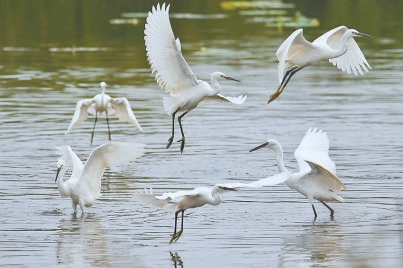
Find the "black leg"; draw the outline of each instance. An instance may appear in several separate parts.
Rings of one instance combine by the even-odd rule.
[[[108,115],[106,112],[106,119],[108,130],[109,141],[111,141],[111,136],[109,124]]]
[[[184,215],[184,210],[182,210],[181,218],[182,216],[181,223],[181,231],[183,231],[183,227]]]
[[[323,201],[319,201],[330,210],[331,214],[330,215],[333,220],[334,214],[334,210],[327,204]]]
[[[177,230],[177,221],[178,213],[181,211],[176,211],[175,214],[175,219],[174,232],[174,236],[176,234]]]
[[[286,72],[281,83],[280,84],[277,90],[271,95],[269,101],[268,99],[268,103],[272,102],[274,100],[282,93],[292,76],[297,72],[303,68],[304,67],[298,67],[296,66],[287,71]]]
[[[95,118],[95,119],[92,131],[91,138],[91,145],[93,143],[93,139],[95,127],[97,122],[97,113],[96,111]]]
[[[316,220],[317,216],[317,214],[314,204],[312,204],[312,208],[314,213],[314,222]]]
[[[187,111],[185,112],[178,117],[178,120],[182,136],[182,139],[177,142],[181,142],[181,153],[183,153],[183,151],[185,144],[185,138],[183,129],[181,119],[182,121],[183,116],[184,116],[189,112]]]
[[[174,136],[174,121],[176,113],[180,110],[179,109],[175,111],[172,115],[172,132],[171,136],[168,141],[168,143],[166,147],[167,149],[171,146]]]

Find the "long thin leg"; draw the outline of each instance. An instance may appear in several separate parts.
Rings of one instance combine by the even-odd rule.
[[[109,122],[108,118],[108,114],[106,112],[106,119],[108,130],[109,141],[111,141],[111,136]]]
[[[178,233],[177,230],[177,222],[178,214],[182,211],[176,211],[175,214],[175,222],[174,233],[172,235],[171,239],[169,243],[170,244],[178,239],[182,232],[182,231],[181,229]],[[183,210],[182,212],[182,226],[183,224]]]
[[[330,215],[332,219],[334,216],[334,210],[327,204],[323,201],[319,201],[330,210],[331,214]]]
[[[314,221],[315,221],[317,217],[317,213],[314,205],[312,202],[312,207],[314,214]]]
[[[172,115],[172,134],[168,141],[168,143],[166,147],[168,149],[171,145],[173,141],[174,137],[174,121],[176,114],[179,110],[179,109],[175,111]]]
[[[293,75],[297,72],[303,68],[304,67],[298,67],[296,66],[287,71],[286,72],[281,83],[280,84],[277,90],[271,95],[269,101],[268,99],[268,103],[269,103],[276,99],[283,91]]]
[[[97,122],[97,113],[96,111],[95,118],[95,119],[92,131],[91,138],[91,145],[93,143],[93,139],[95,127]]]
[[[183,228],[184,214],[184,210],[182,210],[181,217],[181,229],[180,231],[176,233],[174,240],[176,242],[181,236],[183,232]]]
[[[182,136],[182,139],[177,142],[181,142],[181,153],[183,153],[183,151],[185,144],[185,138],[183,129],[181,119],[182,121],[183,116],[184,116],[189,112],[187,111],[185,112],[178,117],[178,120]]]

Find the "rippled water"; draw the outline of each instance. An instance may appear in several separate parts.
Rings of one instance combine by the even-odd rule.
[[[179,144],[173,144],[170,149],[164,149],[170,134],[171,118],[164,113],[161,100],[164,94],[156,85],[146,62],[143,46],[123,47],[113,43],[75,52],[28,47],[7,47],[0,56],[4,64],[0,67],[0,178],[0,227],[0,265],[52,266],[141,267],[396,267],[402,266],[403,238],[402,161],[403,157],[401,104],[403,100],[401,81],[403,50],[385,46],[380,48],[372,44],[381,41],[360,39],[359,43],[374,70],[362,77],[352,77],[339,71],[326,62],[307,68],[296,75],[279,99],[267,106],[268,95],[277,88],[276,63],[271,59],[286,33],[270,39],[263,33],[245,32],[241,35],[224,35],[224,29],[234,17],[209,15],[216,28],[203,28],[204,19],[181,16],[174,22],[179,27],[187,22],[204,29],[202,38],[181,36],[185,58],[189,61],[194,72],[202,79],[208,79],[211,70],[220,70],[243,81],[239,84],[224,81],[222,85],[226,95],[248,94],[248,100],[241,106],[221,104],[198,108],[183,119],[187,142],[183,155],[179,154]],[[173,215],[163,210],[141,206],[131,198],[132,192],[151,186],[158,193],[211,185],[221,182],[250,181],[276,173],[273,153],[265,149],[252,153],[247,151],[268,138],[275,138],[283,144],[287,167],[296,168],[293,152],[309,127],[320,127],[328,133],[330,141],[330,154],[337,166],[339,176],[348,189],[341,194],[346,203],[334,203],[335,219],[330,219],[326,208],[318,204],[318,220],[313,223],[312,209],[304,197],[282,185],[256,190],[240,191],[223,196],[226,201],[218,207],[207,206],[186,212],[184,234],[176,244],[168,245],[174,222]],[[107,81],[110,96],[127,96],[145,133],[137,133],[136,127],[110,119],[113,140],[139,142],[147,144],[147,154],[126,168],[107,170],[104,177],[101,197],[83,218],[73,216],[70,200],[61,198],[54,181],[57,157],[54,147],[68,143],[84,161],[95,146],[107,142],[106,124],[102,117],[97,125],[93,146],[89,143],[93,118],[89,118],[68,135],[63,135],[71,119],[77,100],[95,96],[99,81]],[[243,26],[253,28],[254,23]]]

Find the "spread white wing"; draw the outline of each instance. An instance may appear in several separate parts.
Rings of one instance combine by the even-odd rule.
[[[63,169],[67,170],[71,170],[71,177],[78,178],[83,170],[83,166],[84,166],[82,162],[75,153],[74,153],[69,145],[65,145],[63,146],[56,147],[56,149],[61,156],[60,160],[61,158],[63,161]]]
[[[86,187],[91,194],[95,195],[100,192],[101,184],[101,179],[105,168],[110,166],[119,165],[124,165],[134,160],[139,157],[144,153],[144,149],[145,145],[137,143],[115,142],[111,142],[100,146],[93,150],[84,166],[82,174],[78,184],[85,184]]]
[[[136,126],[139,131],[143,131],[134,114],[127,99],[123,97],[119,98],[110,99],[110,101],[112,108],[115,112],[115,115],[121,120],[132,124]]]
[[[88,118],[88,110],[91,105],[92,105],[93,101],[93,99],[84,99],[79,101],[78,101],[76,106],[74,114],[70,124],[65,134],[69,133],[70,131],[82,122]]]
[[[297,148],[294,154],[299,166],[300,171],[304,171],[308,172],[311,168],[309,166],[305,161],[310,161],[323,167],[334,174],[336,173],[336,167],[334,163],[330,158],[328,153],[329,149],[329,142],[327,134],[321,130],[312,128],[307,131],[301,142]]]
[[[148,15],[145,27],[145,42],[148,60],[151,66],[153,74],[155,74],[158,85],[164,90],[171,93],[171,95],[175,95],[183,91],[189,90],[199,82],[182,55],[180,41],[174,37],[169,18],[169,5],[162,4],[162,6],[157,4]]]

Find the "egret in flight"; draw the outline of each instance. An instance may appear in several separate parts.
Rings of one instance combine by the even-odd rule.
[[[174,232],[169,243],[175,242],[179,239],[183,232],[183,223],[184,211],[187,209],[200,207],[208,204],[216,206],[222,202],[221,196],[224,192],[233,191],[236,189],[217,185],[212,187],[201,187],[190,190],[186,190],[178,191],[173,193],[169,192],[161,195],[154,195],[151,190],[142,192],[138,192],[134,194],[134,199],[146,205],[150,205],[162,208],[167,205],[170,205],[170,208],[175,211],[175,223]],[[177,233],[177,219],[180,212],[181,214],[181,229]]]
[[[331,218],[334,216],[334,210],[324,201],[334,201],[343,202],[343,198],[338,195],[341,190],[346,188],[345,186],[336,175],[336,167],[334,163],[330,158],[328,154],[329,146],[329,141],[326,133],[321,130],[313,129],[309,129],[296,150],[294,154],[299,166],[299,172],[293,173],[289,172],[285,166],[283,160],[283,152],[281,144],[278,141],[271,139],[260,145],[250,150],[250,152],[266,147],[272,150],[276,153],[276,158],[277,164],[280,174],[255,182],[248,184],[244,184],[240,183],[231,185],[234,187],[258,187],[274,185],[284,182],[291,188],[297,191],[309,199],[314,213],[314,219],[316,220],[317,214],[313,201],[318,200],[329,209]],[[232,186],[228,183],[227,187]]]
[[[170,147],[174,138],[174,124],[177,113],[181,113],[178,117],[178,121],[182,136],[182,138],[177,142],[181,142],[181,154],[185,145],[185,137],[182,126],[182,118],[189,112],[198,106],[199,103],[206,99],[215,99],[233,103],[240,104],[244,102],[247,97],[242,95],[237,97],[225,97],[220,92],[221,87],[218,82],[219,79],[227,79],[240,82],[238,80],[230,77],[220,72],[215,72],[211,74],[211,84],[198,79],[192,71],[182,55],[180,41],[174,37],[169,18],[169,5],[162,4],[162,6],[157,4],[148,15],[145,27],[145,42],[148,60],[151,66],[152,72],[155,76],[158,85],[165,91],[170,93],[170,97],[165,97],[163,101],[164,108],[167,113],[172,116],[172,134],[168,141],[167,148]]]
[[[109,95],[105,94],[106,83],[101,81],[100,85],[102,92],[91,99],[84,99],[77,102],[76,108],[71,122],[66,132],[67,135],[70,131],[82,122],[88,117],[88,113],[95,115],[95,120],[92,131],[91,136],[91,145],[93,141],[94,132],[98,114],[105,114],[108,128],[109,141],[111,139],[110,129],[109,125],[108,116],[115,114],[122,121],[135,125],[139,131],[143,131],[140,125],[137,121],[135,116],[131,109],[130,105],[127,99],[123,97],[119,98],[111,98]]]
[[[133,161],[144,153],[144,145],[136,143],[112,142],[99,146],[93,150],[85,164],[83,164],[76,154],[72,150],[69,145],[58,147],[58,150],[61,156],[57,163],[57,172],[55,181],[62,197],[70,197],[72,200],[72,204],[75,215],[77,211],[77,205],[79,205],[84,216],[85,212],[85,207],[89,207],[93,205],[94,201],[100,196],[101,185],[101,181],[105,168],[110,166],[127,164],[128,162]],[[71,176],[64,180],[66,174]]]
[[[305,67],[314,64],[319,61],[323,60],[327,60],[344,72],[363,75],[365,70],[367,73],[371,68],[353,37],[371,37],[367,34],[361,33],[354,29],[349,29],[345,26],[340,26],[323,34],[312,42],[307,41],[303,35],[303,30],[299,29],[295,31],[281,44],[276,53],[278,60],[278,77],[280,85],[276,91],[270,96],[269,103],[276,99],[283,91],[289,81],[294,74]]]

